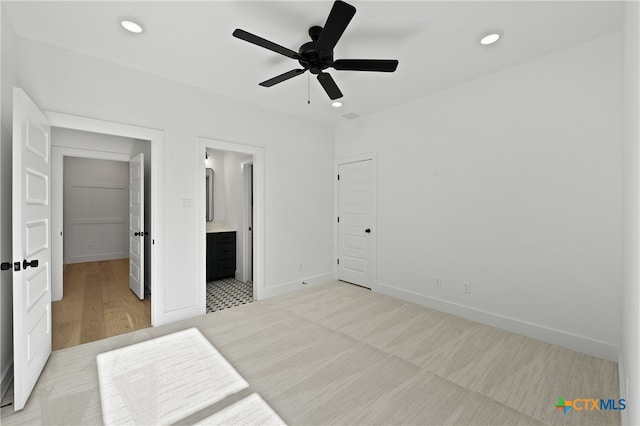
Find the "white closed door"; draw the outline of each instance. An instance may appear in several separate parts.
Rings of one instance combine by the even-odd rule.
[[[16,411],[23,409],[38,379],[51,352],[51,268],[50,231],[51,216],[50,197],[50,125],[48,120],[22,89],[14,88],[13,95],[12,212],[12,247],[14,267],[13,286],[14,387],[14,407]]]
[[[144,225],[144,154],[140,153],[131,159],[129,163],[129,241],[129,288],[136,294],[140,300],[144,300],[144,240],[145,236]]]
[[[373,163],[372,159],[350,163],[340,164],[338,170],[339,174],[338,181],[338,279],[365,287],[371,288],[372,272],[374,255],[373,251],[375,230],[373,226],[373,198],[374,184]]]

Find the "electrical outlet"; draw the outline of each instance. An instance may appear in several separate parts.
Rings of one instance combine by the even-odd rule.
[[[463,288],[463,292],[466,294],[470,294],[471,292],[471,286],[469,282],[465,280]]]
[[[442,286],[442,279],[440,277],[436,277],[435,284],[437,288],[443,287]]]
[[[88,249],[92,249],[93,248],[93,244],[91,243],[88,244]]]

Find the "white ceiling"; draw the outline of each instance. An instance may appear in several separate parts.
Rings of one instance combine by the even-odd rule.
[[[363,58],[398,59],[399,65],[396,73],[372,73],[329,70],[344,94],[342,109],[335,109],[313,75],[310,82],[311,105],[307,104],[307,73],[270,88],[258,87],[259,82],[298,67],[296,61],[232,37],[234,28],[240,28],[297,51],[300,45],[308,41],[307,29],[313,25],[323,25],[332,5],[333,1],[228,1],[170,2],[164,1],[123,2],[68,1],[24,2],[4,2],[9,17],[19,35],[73,50],[252,103],[326,123],[340,123],[344,113],[371,114],[492,72],[524,62],[618,30],[622,27],[623,11],[622,2],[580,2],[500,1],[496,2],[372,1],[347,1],[358,10],[334,51],[336,59]],[[118,16],[135,17],[147,28],[140,37],[126,33],[118,26]],[[504,31],[504,37],[493,46],[483,47],[477,42],[483,33],[496,29]]]

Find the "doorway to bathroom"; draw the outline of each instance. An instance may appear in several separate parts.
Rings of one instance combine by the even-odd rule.
[[[243,145],[200,138],[199,142],[202,149],[199,161],[202,171],[199,175],[199,186],[198,193],[202,192],[202,199],[197,207],[202,226],[203,244],[201,253],[205,311],[209,313],[245,304],[259,299],[262,280],[260,265],[263,229],[260,224],[262,219],[261,191],[263,184],[260,178],[262,167],[262,149]]]

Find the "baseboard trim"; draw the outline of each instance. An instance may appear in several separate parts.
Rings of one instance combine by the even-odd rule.
[[[8,390],[10,385],[13,378],[13,359],[11,362],[5,369],[2,373],[2,378],[0,382],[0,401],[3,400]]]
[[[448,313],[481,323],[556,345],[614,362],[618,362],[619,347],[609,343],[600,341],[586,337],[497,314],[448,301],[431,297],[378,282],[375,291],[386,295]]]
[[[268,298],[283,294],[302,289],[306,287],[334,280],[334,272],[328,272],[323,274],[302,278],[298,280],[269,287],[264,289],[262,300]]]
[[[71,256],[65,259],[67,264],[90,262],[108,260],[113,260],[127,258],[129,257],[129,253],[123,252],[114,252],[112,253],[107,253],[91,255]]]

